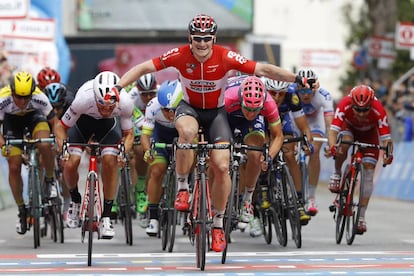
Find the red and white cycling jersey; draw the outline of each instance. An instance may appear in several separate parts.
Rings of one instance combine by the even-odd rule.
[[[152,60],[154,65],[157,70],[161,70],[168,67],[173,67],[179,71],[181,84],[185,88],[183,100],[195,108],[206,109],[212,109],[224,106],[224,94],[227,83],[228,73],[232,70],[237,70],[249,74],[253,74],[256,66],[256,62],[248,59],[236,52],[227,49],[218,45],[214,45],[212,50],[213,52],[211,57],[202,64],[194,58],[189,45],[185,45],[178,48],[172,49],[163,55]]]
[[[379,134],[381,140],[391,139],[391,133],[386,112],[383,106],[380,101],[375,98],[372,104],[372,107],[366,117],[362,120],[354,115],[354,111],[352,109],[352,100],[350,96],[345,96],[338,104],[335,113],[334,118],[331,125],[331,129],[335,130],[339,132],[346,126],[350,127],[350,128],[360,132],[368,131],[374,128],[378,128]]]

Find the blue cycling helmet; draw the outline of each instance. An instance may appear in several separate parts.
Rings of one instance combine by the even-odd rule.
[[[47,96],[49,100],[53,107],[61,107],[64,103],[67,92],[67,89],[65,85],[61,83],[50,83],[52,84],[48,84],[44,89],[44,92]]]
[[[162,83],[158,90],[158,92],[157,97],[159,102],[162,107],[170,109],[174,109],[177,107],[183,96],[183,93],[181,84],[178,80],[170,81],[167,80]]]

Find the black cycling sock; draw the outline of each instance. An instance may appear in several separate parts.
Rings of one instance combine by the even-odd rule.
[[[81,196],[78,190],[78,187],[75,188],[70,190],[69,191],[69,192],[71,196],[72,201],[75,203],[81,203]]]
[[[111,212],[113,204],[113,201],[115,200],[110,200],[104,199],[104,203],[102,217],[110,217],[112,213]]]
[[[158,213],[159,209],[158,211],[159,205],[157,204],[153,204],[152,203],[148,204],[149,219],[157,219],[158,221],[159,215]]]

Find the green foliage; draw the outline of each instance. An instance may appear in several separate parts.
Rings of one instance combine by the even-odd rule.
[[[361,48],[366,38],[370,37],[372,34],[372,23],[370,20],[370,16],[367,3],[370,0],[365,0],[363,7],[359,11],[358,15],[355,17],[355,9],[353,6],[353,2],[346,3],[343,7],[343,15],[345,23],[348,25],[349,29],[348,37],[346,40],[346,48]],[[397,57],[391,69],[384,71],[382,69],[381,76],[387,75],[392,78],[396,79],[414,66],[414,62],[410,59],[408,50],[397,50]],[[367,71],[358,71],[350,62],[345,74],[341,79],[341,86],[342,92],[345,87],[352,86],[359,80],[372,75],[370,70],[379,71],[375,68],[375,64],[371,65]],[[414,0],[397,0],[397,21],[406,22],[414,22]],[[395,26],[390,26],[391,30],[395,28]]]

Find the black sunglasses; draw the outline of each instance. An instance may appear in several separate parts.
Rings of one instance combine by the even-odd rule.
[[[156,92],[140,92],[140,95],[144,97],[154,97],[156,96]]]
[[[191,39],[197,42],[199,42],[203,41],[207,43],[208,42],[212,41],[214,37],[214,36],[209,35],[205,36],[199,36],[193,35],[192,34]]]
[[[353,109],[358,113],[363,113],[368,112],[371,108],[370,106],[368,107],[361,108],[357,106],[352,106]]]

